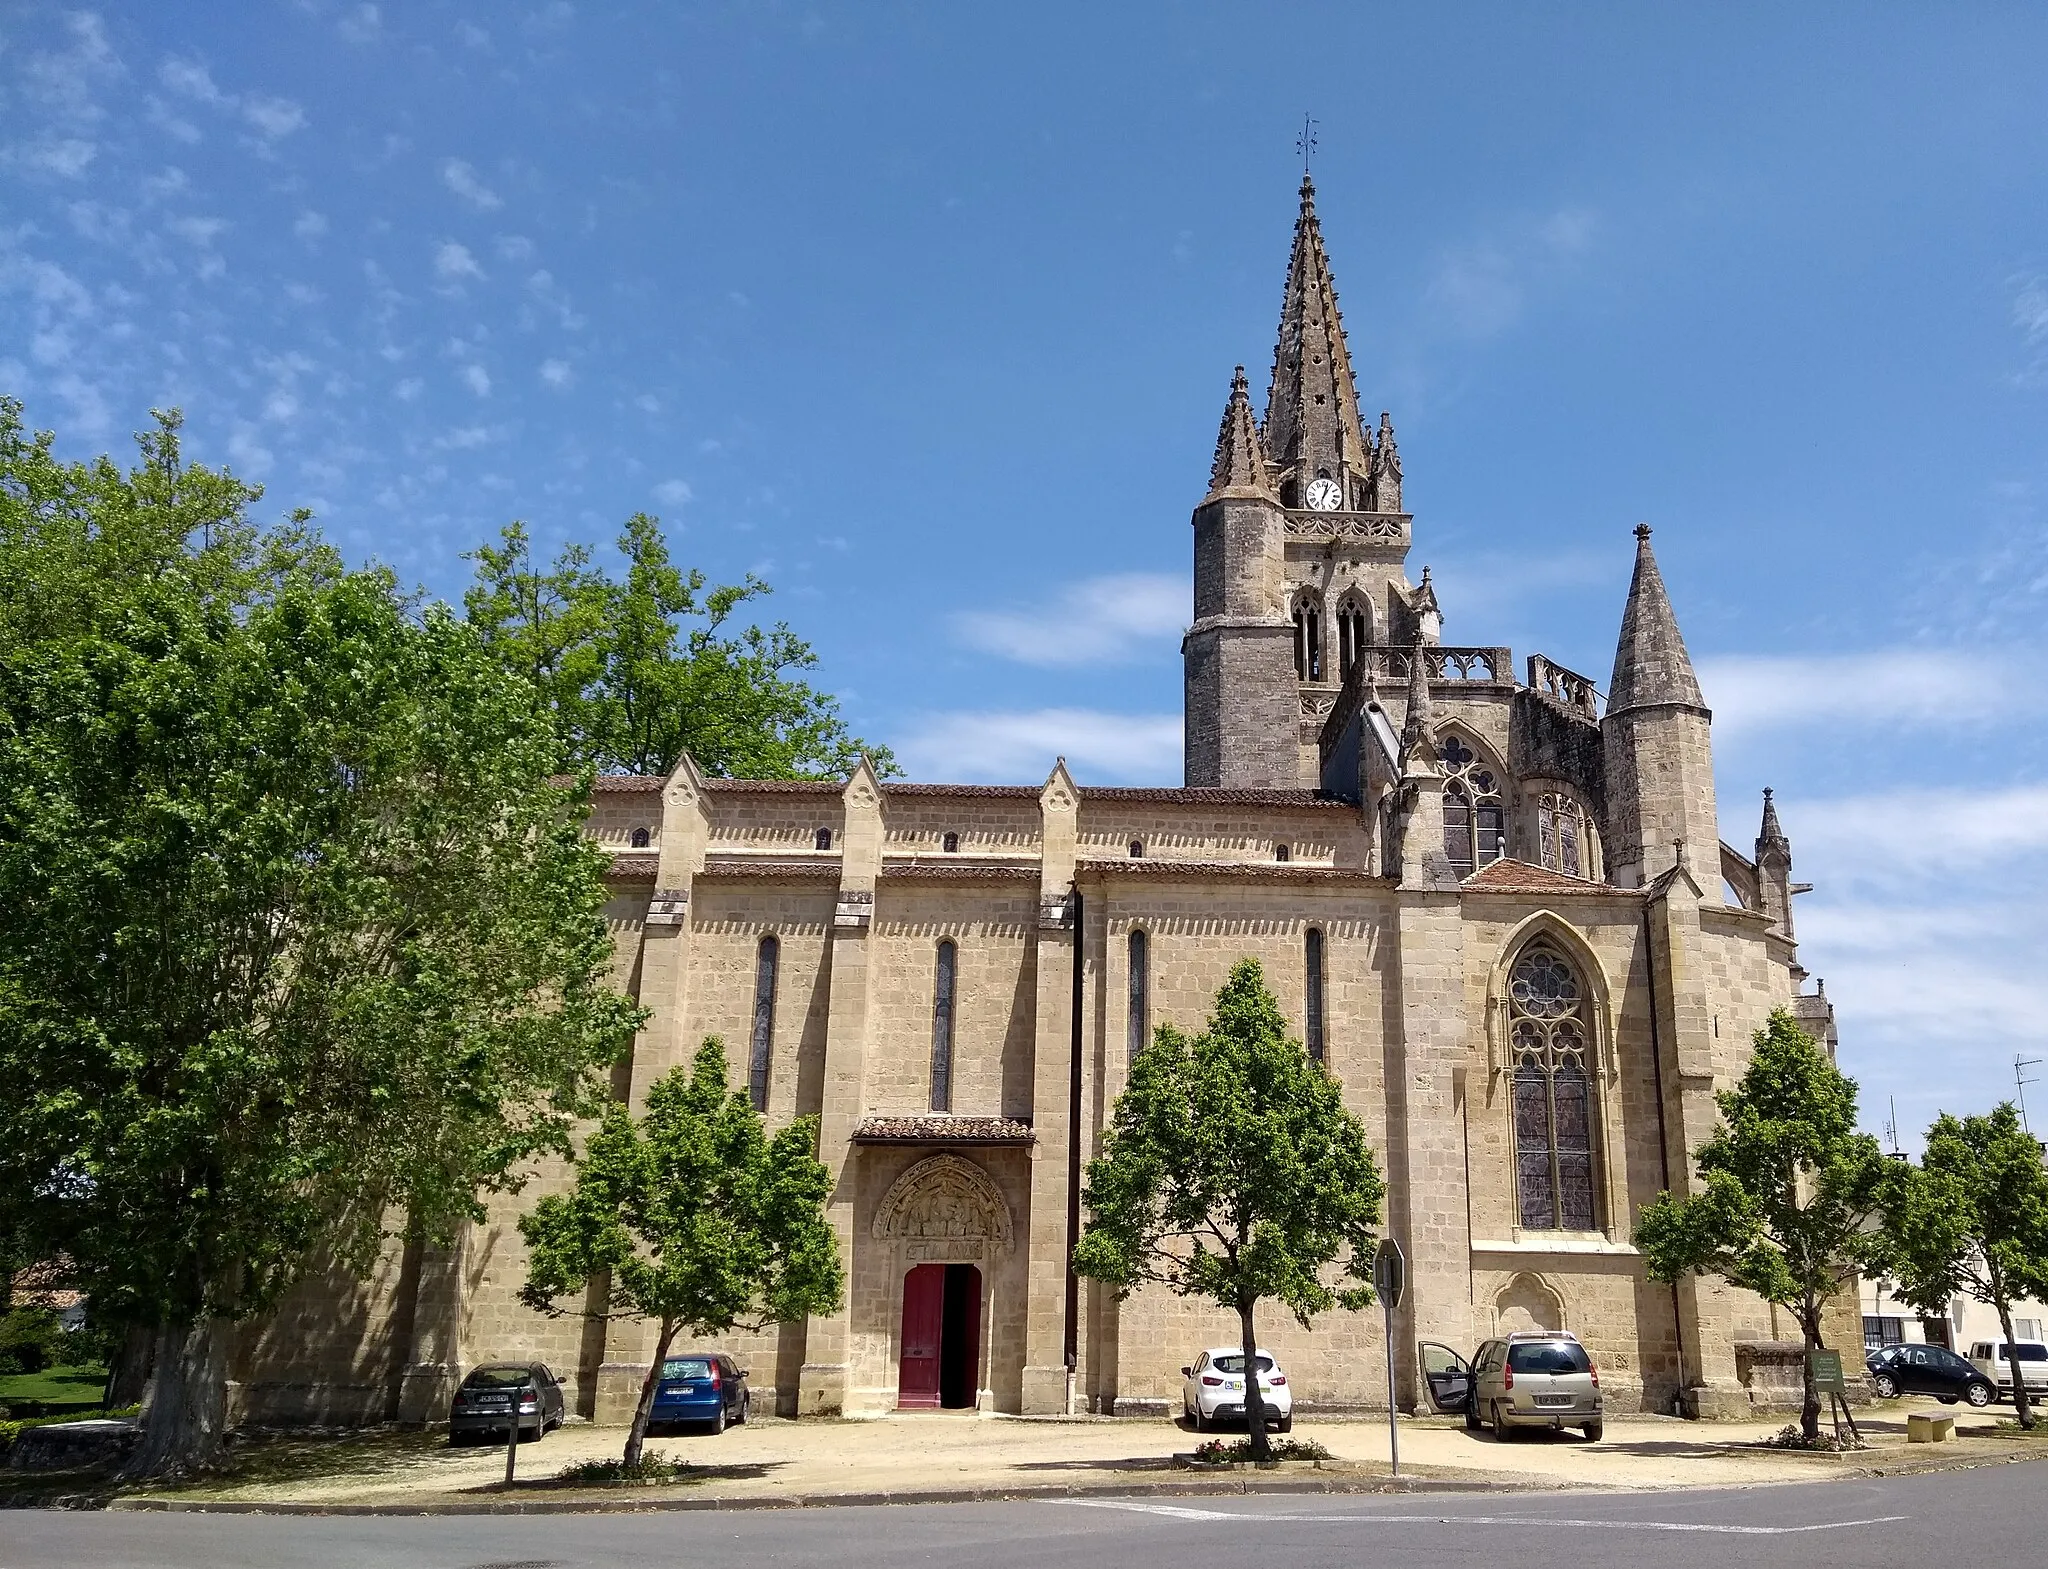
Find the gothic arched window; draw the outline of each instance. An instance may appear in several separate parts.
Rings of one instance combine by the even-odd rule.
[[[1499,774],[1458,735],[1445,736],[1438,751],[1446,776],[1443,800],[1445,854],[1461,876],[1502,856],[1505,850],[1504,813]]]
[[[761,939],[757,953],[757,972],[749,1056],[749,1099],[755,1111],[766,1111],[772,1053],[772,1037],[779,962],[779,939],[770,933]]]
[[[1128,936],[1128,994],[1127,1055],[1133,1059],[1146,1046],[1148,1037],[1149,935],[1142,929],[1133,929]]]
[[[1297,602],[1293,618],[1295,631],[1295,660],[1298,680],[1320,683],[1323,679],[1322,617],[1319,599],[1312,592],[1303,594]]]
[[[950,1112],[954,1036],[957,950],[954,942],[949,939],[940,942],[937,948],[931,1062],[930,1109],[935,1112]]]
[[[957,832],[949,831],[942,836],[942,851],[946,853],[956,853],[959,848],[959,836]]]
[[[821,827],[816,830],[814,838],[815,848],[822,851],[828,851],[832,848],[833,838],[833,830],[828,827]]]
[[[630,847],[637,849],[649,848],[650,843],[650,831],[645,827],[637,827],[632,829],[629,837]]]
[[[1591,826],[1584,808],[1570,796],[1547,792],[1540,797],[1538,814],[1539,861],[1545,867],[1574,877],[1591,878],[1595,875]]]
[[[1311,927],[1306,931],[1304,949],[1305,975],[1305,1044],[1309,1058],[1320,1065],[1325,1059],[1325,944],[1322,929]]]
[[[1347,594],[1338,607],[1337,618],[1340,654],[1339,679],[1348,681],[1354,668],[1370,641],[1369,616],[1363,604],[1355,594]]]
[[[1587,1231],[1595,1228],[1589,1033],[1584,990],[1571,964],[1549,946],[1533,944],[1519,957],[1512,971],[1509,1002],[1516,1179],[1520,1224],[1526,1229]]]

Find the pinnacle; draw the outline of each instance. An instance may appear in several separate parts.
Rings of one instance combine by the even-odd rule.
[[[1609,715],[1645,706],[1679,705],[1705,712],[1705,704],[1651,547],[1648,524],[1636,527],[1637,553],[1634,573],[1623,617],[1609,692]]]
[[[1243,366],[1237,367],[1219,432],[1209,494],[1210,499],[1222,495],[1253,495],[1273,500],[1277,499],[1260,435],[1250,406],[1248,385]]]
[[[1766,786],[1763,791],[1763,812],[1761,826],[1759,832],[1759,842],[1776,841],[1784,841],[1786,837],[1783,832],[1773,798],[1773,790]]]
[[[1435,716],[1424,644],[1419,637],[1410,650],[1406,708],[1402,737],[1402,753],[1410,756],[1417,745],[1429,746]]]
[[[1263,431],[1276,479],[1291,478],[1296,488],[1291,504],[1300,505],[1299,490],[1315,477],[1328,476],[1346,487],[1346,507],[1359,505],[1372,472],[1373,446],[1361,423],[1354,378],[1333,280],[1315,209],[1313,182],[1305,173],[1300,190],[1301,203],[1288,270]]]

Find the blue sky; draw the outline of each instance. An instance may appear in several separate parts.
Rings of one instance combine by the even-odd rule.
[[[1448,640],[1540,650],[1605,682],[1637,521],[1648,521],[1716,718],[1724,837],[1747,847],[1764,783],[1777,787],[1797,858],[1804,960],[1829,983],[1872,1127],[1896,1094],[1903,1129],[2010,1094],[2014,1053],[2048,1056],[2048,782],[2044,782],[2048,449],[2048,14],[2035,7],[1439,6],[208,3],[72,9],[17,1],[0,14],[0,382],[74,454],[124,447],[152,404],[185,409],[191,452],[265,482],[270,506],[310,505],[344,548],[452,597],[467,577],[461,554],[516,516],[544,543],[609,539],[632,510],[659,513],[680,557],[721,578],[760,573],[857,725],[925,777],[1039,779],[1062,751],[1085,780],[1175,782],[1189,530],[1234,363],[1264,387],[1292,224],[1299,117],[1319,118],[1318,198],[1367,410],[1394,412],[1418,547],[1440,583]]]

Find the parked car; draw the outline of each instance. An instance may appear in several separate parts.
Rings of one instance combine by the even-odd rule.
[[[1184,1414],[1197,1432],[1206,1431],[1219,1421],[1245,1421],[1245,1358],[1240,1347],[1217,1347],[1204,1350],[1191,1365],[1182,1367]],[[1269,1431],[1285,1433],[1292,1430],[1291,1390],[1284,1372],[1269,1354],[1258,1354],[1258,1385]]]
[[[488,1363],[471,1371],[454,1394],[449,1420],[450,1444],[459,1444],[474,1438],[506,1434],[515,1419],[519,1425],[521,1442],[534,1442],[563,1423],[566,1407],[560,1382],[545,1363]]]
[[[1971,1346],[1968,1359],[1973,1367],[1992,1381],[2001,1399],[2012,1399],[2012,1358],[2018,1361],[2024,1386],[2030,1396],[2048,1398],[2048,1343],[2035,1340],[2016,1340],[2010,1343],[1999,1341],[1978,1341]]]
[[[1468,1429],[1491,1428],[1497,1440],[1506,1440],[1516,1428],[1580,1428],[1589,1441],[1597,1441],[1604,1435],[1604,1401],[1596,1366],[1574,1335],[1567,1331],[1527,1331],[1484,1342],[1469,1360],[1441,1343],[1426,1343],[1420,1348],[1425,1384],[1436,1409],[1463,1414]]]
[[[707,1424],[714,1434],[723,1432],[727,1424],[745,1424],[751,1412],[746,1370],[740,1369],[729,1355],[715,1352],[672,1355],[664,1361],[650,1414],[650,1426],[689,1423]]]
[[[1949,1405],[1961,1400],[1978,1409],[1989,1405],[1996,1399],[1995,1384],[1960,1355],[1939,1345],[1899,1344],[1866,1354],[1866,1365],[1874,1392],[1881,1398],[1893,1398],[1903,1394],[1928,1394]]]

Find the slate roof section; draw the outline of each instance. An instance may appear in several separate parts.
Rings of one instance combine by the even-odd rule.
[[[1462,888],[1468,892],[1558,894],[1633,894],[1637,890],[1628,890],[1567,875],[1535,864],[1509,858],[1497,859],[1463,880]]]
[[[1031,1124],[1004,1118],[933,1114],[921,1116],[865,1118],[855,1127],[851,1141],[858,1144],[935,1144],[997,1146],[1028,1146],[1036,1141]]]

